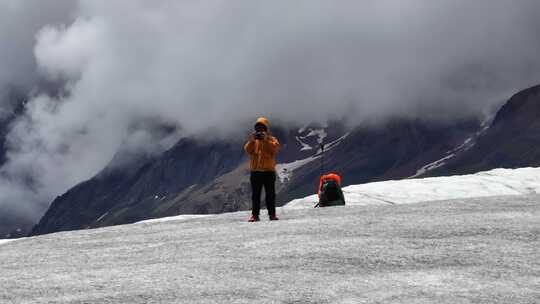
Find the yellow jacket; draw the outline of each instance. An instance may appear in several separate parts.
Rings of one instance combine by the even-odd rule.
[[[256,120],[256,124],[260,123],[264,124],[267,128],[268,134],[265,140],[256,140],[252,138],[244,145],[244,149],[250,156],[250,171],[275,171],[276,162],[275,158],[278,151],[280,147],[279,141],[273,136],[269,134],[270,128],[269,122],[266,118],[262,117]]]

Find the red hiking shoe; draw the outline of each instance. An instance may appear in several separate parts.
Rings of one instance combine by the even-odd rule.
[[[276,221],[280,219],[275,215],[271,215],[273,216],[269,216],[270,221]]]
[[[260,220],[259,216],[251,215],[249,219],[248,218],[248,222],[256,222],[260,221]]]

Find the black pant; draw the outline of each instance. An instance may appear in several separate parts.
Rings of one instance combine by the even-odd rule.
[[[259,217],[260,210],[261,196],[263,185],[265,190],[265,201],[269,216],[274,216],[276,213],[276,201],[275,203],[276,198],[275,189],[276,173],[272,171],[252,171],[251,174],[250,179],[252,190],[252,214]]]

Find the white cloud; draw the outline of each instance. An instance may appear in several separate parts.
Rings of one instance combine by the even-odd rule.
[[[64,79],[77,80],[85,70],[91,59],[99,56],[97,48],[102,42],[103,34],[106,30],[97,17],[91,20],[78,19],[71,25],[67,28],[63,26],[59,28],[52,26],[45,26],[37,35],[37,44],[34,49],[35,56],[41,70],[49,77],[53,79]]]
[[[5,0],[0,3],[0,92],[8,85],[22,86],[27,88],[32,86],[36,80],[36,66],[33,54],[33,49],[35,42],[35,36],[38,30],[47,24],[56,24],[69,23],[71,19],[71,12],[75,9],[77,2],[69,0],[52,0],[35,2],[31,1]]]
[[[211,0],[205,1],[81,0],[73,22],[66,25],[53,24],[34,28],[37,41],[33,49],[40,71],[49,78],[66,80],[66,94],[58,98],[40,95],[30,100],[27,115],[17,123],[9,138],[11,146],[10,161],[1,171],[10,176],[30,176],[37,185],[34,191],[41,201],[47,201],[76,183],[92,176],[108,162],[123,143],[135,150],[156,146],[169,136],[157,130],[159,125],[181,126],[182,134],[201,134],[211,130],[221,136],[237,135],[239,126],[262,113],[283,122],[301,124],[305,122],[345,116],[356,122],[399,115],[429,117],[440,119],[468,115],[479,115],[517,90],[537,83],[540,78],[540,59],[537,55],[539,23],[535,15],[540,5],[537,1],[403,1],[236,1]]]

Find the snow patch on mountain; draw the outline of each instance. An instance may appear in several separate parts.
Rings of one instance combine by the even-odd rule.
[[[276,169],[278,177],[282,183],[289,181],[292,176],[293,172],[297,169],[313,161],[319,159],[322,155],[320,147],[316,154],[307,158],[298,160],[288,163],[284,163],[276,165]],[[325,145],[325,150],[327,151],[332,149],[341,143],[350,133],[346,133],[346,134],[339,138]],[[321,143],[327,136],[325,130],[314,130],[312,128],[309,134],[316,134]],[[311,147],[308,148],[311,149]]]
[[[329,143],[325,144],[325,149],[326,151],[330,150],[334,148],[338,145],[346,138],[350,135],[350,132],[348,132],[341,137]],[[320,153],[321,151],[319,150],[318,152]]]
[[[301,145],[301,147],[300,151],[306,151],[311,150],[314,148],[313,147],[305,142],[303,141],[305,140],[312,137],[316,136],[317,137],[316,141],[317,141],[319,145],[323,143],[325,138],[329,135],[327,133],[324,128],[320,129],[310,128],[307,134],[305,135],[301,135],[295,136],[296,141]],[[302,134],[302,133],[306,132],[306,128],[304,127],[298,130],[298,134]]]
[[[395,181],[385,181],[344,187],[343,191],[347,205],[401,204],[457,199],[494,196],[535,194],[540,192],[540,168],[522,168],[518,169],[497,169],[470,175],[443,177],[436,177],[420,179],[410,179]],[[292,201],[284,207],[295,209],[313,207],[318,200],[316,194]]]
[[[447,161],[453,158],[461,152],[467,151],[475,145],[475,140],[480,133],[477,133],[475,136],[467,138],[462,144],[454,149],[447,152],[448,155],[438,160],[428,164],[419,169],[416,174],[408,178],[415,178],[420,176],[424,174],[429,171],[436,169],[445,165]]]
[[[300,150],[301,151],[305,151],[314,149],[311,146],[304,142],[302,140],[299,136],[296,136],[295,138],[300,145],[302,146]]]
[[[317,136],[317,142],[320,144],[322,144],[327,136],[327,133],[325,129],[310,129],[310,132],[305,136],[301,138],[313,137],[311,136]]]
[[[292,176],[293,171],[319,158],[320,158],[320,154],[315,156],[310,157],[303,159],[294,161],[290,163],[288,163],[280,164],[276,165],[276,170],[279,178],[282,183],[288,182]]]
[[[408,178],[415,178],[421,176],[425,173],[443,166],[446,165],[447,161],[455,157],[460,153],[468,150],[475,146],[477,139],[489,129],[492,118],[490,117],[484,120],[480,125],[481,129],[470,137],[466,139],[462,144],[455,148],[451,150],[446,152],[446,156],[440,159],[430,163],[424,166],[418,170],[414,175]]]
[[[447,160],[449,160],[455,156],[456,154],[453,153],[440,159],[434,162],[428,164],[417,170],[416,174],[408,178],[415,178],[420,176],[426,173],[427,172],[443,166],[445,165]]]
[[[105,213],[98,218],[95,222],[99,222],[100,221],[106,216],[110,213],[108,212]]]

